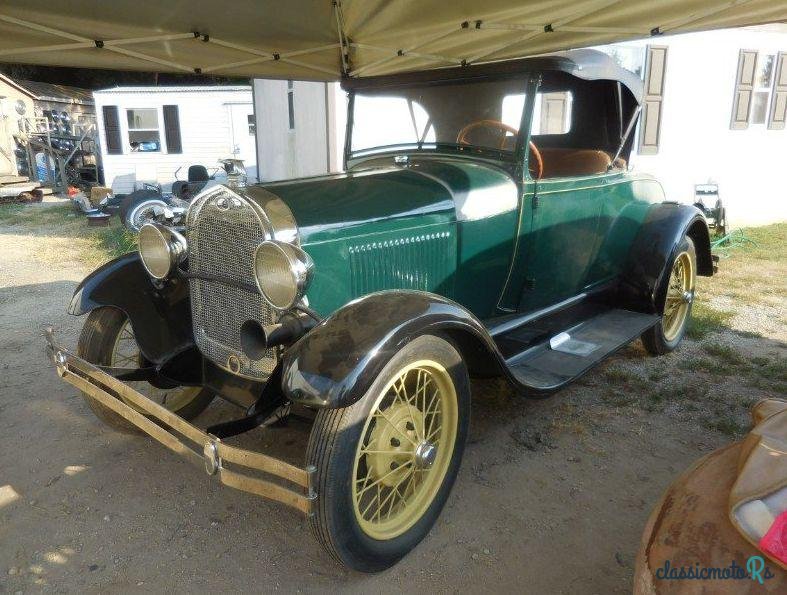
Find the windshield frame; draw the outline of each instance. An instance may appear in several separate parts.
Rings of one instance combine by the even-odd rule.
[[[452,83],[457,84],[486,81],[520,79],[525,96],[520,119],[520,125],[513,150],[505,150],[477,145],[461,145],[457,143],[436,142],[404,143],[365,148],[352,151],[352,141],[354,123],[356,94],[368,89],[348,89],[347,116],[344,149],[344,168],[348,169],[360,162],[373,158],[400,154],[425,155],[441,155],[475,157],[519,166],[523,163],[527,136],[522,131],[529,131],[533,104],[531,97],[537,88],[540,77],[528,72],[519,72],[508,76],[474,77],[466,79],[436,80],[432,82],[406,83],[385,86],[392,90],[421,86],[435,86]]]

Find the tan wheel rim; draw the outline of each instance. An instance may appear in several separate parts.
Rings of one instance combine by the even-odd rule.
[[[377,397],[364,426],[356,453],[353,471],[353,502],[356,519],[364,532],[374,539],[390,540],[407,531],[423,516],[433,501],[443,482],[452,458],[458,426],[458,409],[456,392],[451,377],[443,366],[431,360],[421,360],[406,366],[398,372]]]
[[[672,341],[679,335],[688,315],[694,295],[695,274],[692,261],[688,252],[681,252],[675,260],[670,276],[662,322],[664,337],[667,341]]]
[[[178,411],[190,403],[201,391],[201,387],[178,387],[167,389],[158,388],[145,381],[126,381],[128,385],[155,402],[174,412]],[[127,320],[122,327],[115,341],[111,355],[111,366],[121,368],[140,368],[142,361],[141,353],[131,326],[130,321]],[[130,401],[121,398],[125,403],[138,410]]]

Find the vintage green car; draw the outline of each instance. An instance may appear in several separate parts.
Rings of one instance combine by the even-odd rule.
[[[142,430],[175,451],[200,462],[224,484],[285,503],[305,513],[317,539],[341,563],[362,571],[379,571],[396,563],[428,533],[446,501],[460,465],[470,422],[470,375],[502,376],[525,395],[544,396],[563,387],[626,344],[640,337],[650,354],[665,354],[681,343],[691,311],[696,276],[714,274],[707,223],[697,208],[667,201],[658,181],[627,168],[642,96],[642,82],[602,53],[582,50],[516,61],[345,81],[349,104],[344,173],[233,189],[215,185],[194,198],[183,230],[147,223],[139,233],[139,250],[102,266],[79,285],[69,309],[74,316],[89,313],[75,354],[48,340],[59,375],[82,391],[97,415],[115,428]],[[292,405],[316,413],[303,467],[231,445],[225,439],[285,416]],[[216,394],[246,410],[239,418],[201,430],[187,421],[204,410]]]

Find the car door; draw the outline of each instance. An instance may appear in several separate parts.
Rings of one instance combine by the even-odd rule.
[[[537,180],[533,197],[530,202],[532,223],[526,241],[529,246],[525,269],[525,280],[519,304],[518,311],[532,311],[561,301],[578,294],[586,287],[589,267],[594,260],[599,244],[599,220],[604,184],[602,175],[594,176],[570,177]]]

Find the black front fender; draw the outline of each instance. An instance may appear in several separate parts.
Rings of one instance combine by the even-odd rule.
[[[189,292],[187,282],[180,278],[174,277],[157,287],[144,268],[138,252],[132,252],[105,264],[85,278],[76,289],[68,310],[69,314],[82,315],[99,307],[110,306],[122,310],[129,318],[141,351],[145,358],[156,364],[162,364],[177,355],[194,346]]]
[[[663,310],[667,284],[663,282],[664,275],[669,273],[668,268],[683,237],[688,235],[693,241],[696,249],[698,274],[711,277],[714,269],[711,254],[709,230],[704,216],[695,206],[673,203],[661,203],[653,206],[643,222],[632,246],[622,275],[620,285],[622,305],[636,310],[660,314]]]
[[[371,294],[346,305],[318,325],[287,351],[284,357],[282,387],[285,394],[291,401],[322,408],[339,408],[349,406],[363,396],[393,355],[415,337],[426,334],[443,335],[455,340],[465,358],[501,364],[502,360],[492,339],[481,322],[463,307],[448,299],[431,293],[415,291],[393,290]],[[504,366],[497,369],[502,372]]]

